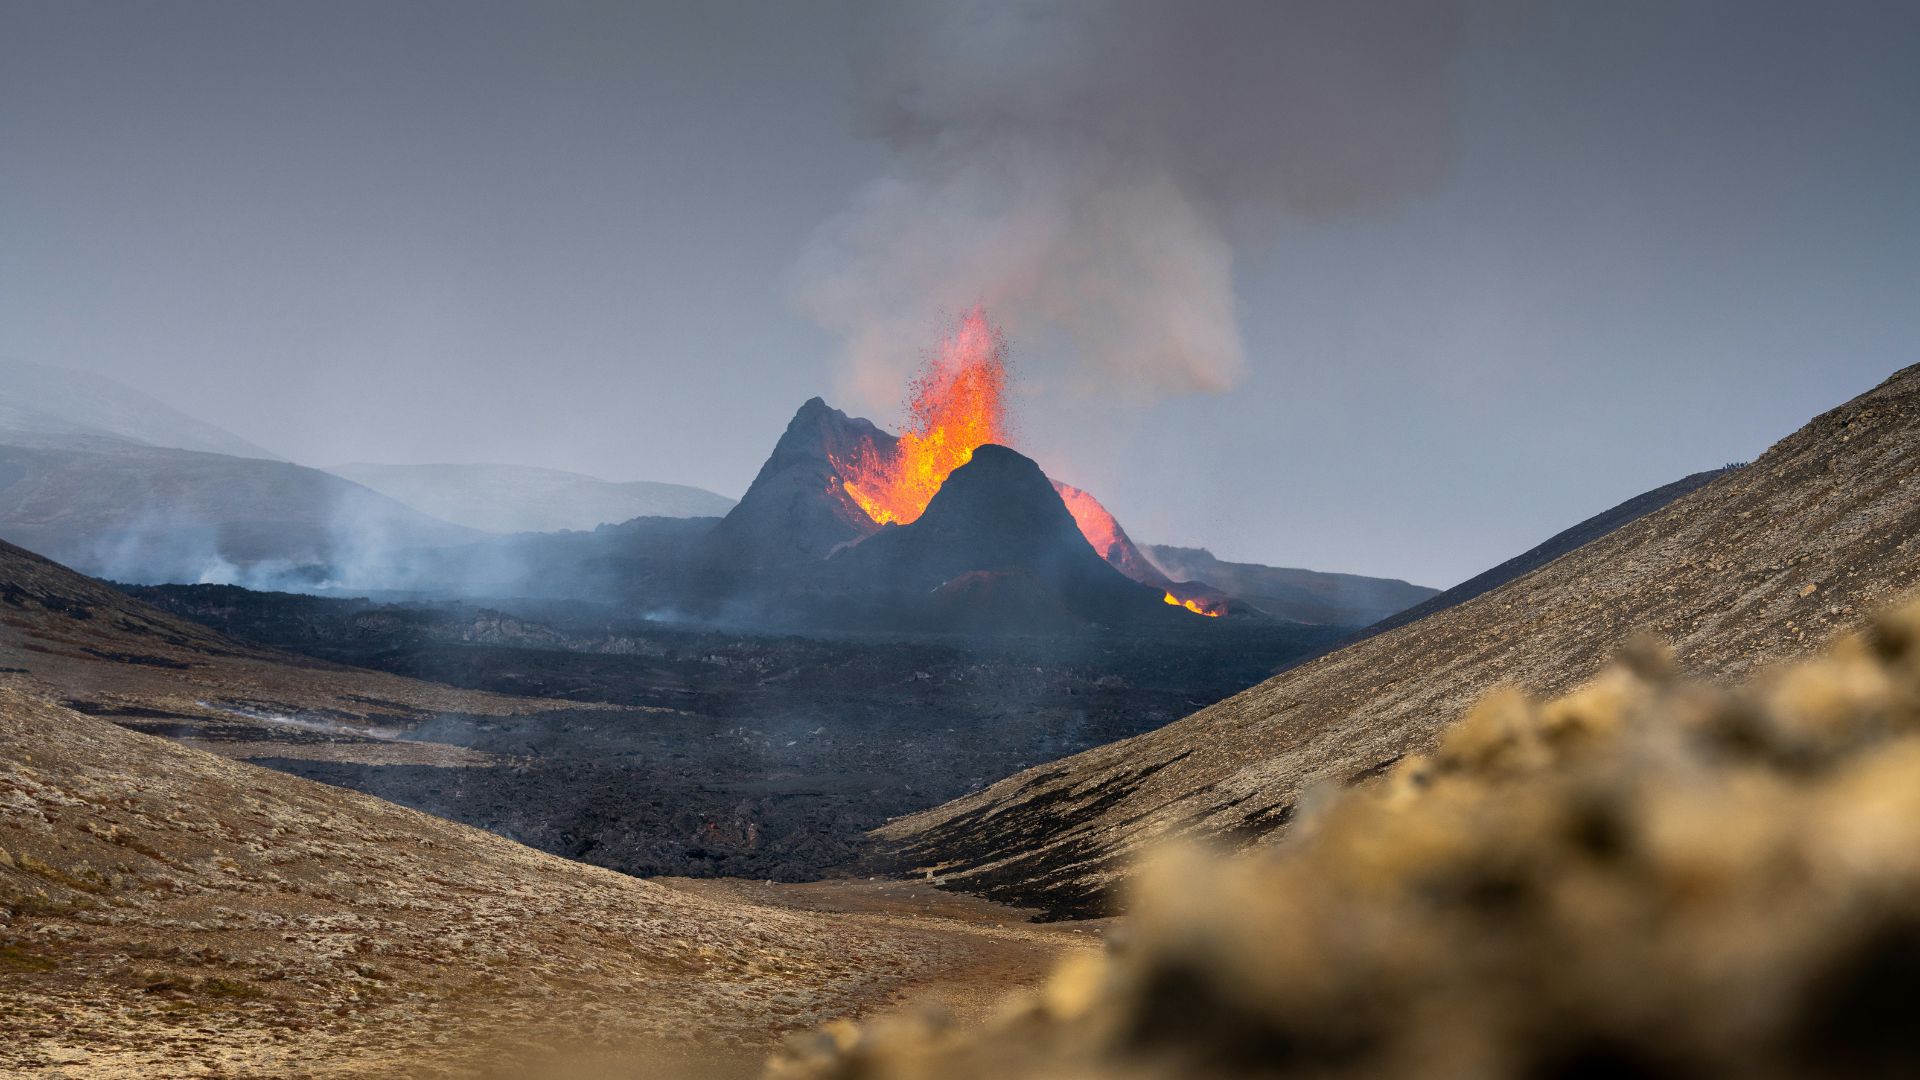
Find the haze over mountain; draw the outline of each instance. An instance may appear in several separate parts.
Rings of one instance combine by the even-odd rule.
[[[735,505],[735,500],[697,487],[652,481],[613,482],[579,473],[531,466],[488,464],[431,464],[409,465],[355,463],[331,467],[325,470],[370,488],[429,515],[465,527],[495,533],[543,532],[592,529],[603,524],[617,524],[639,517],[720,517]]]
[[[319,713],[338,721],[404,723],[445,710],[495,715],[551,708],[545,702],[458,689],[330,663],[235,640],[135,600],[120,591],[34,553],[0,541],[0,672],[38,693],[95,712],[188,720],[223,731],[222,752],[243,753],[248,739],[235,734],[272,728],[261,716]]]
[[[481,534],[431,517],[341,477],[286,462],[140,445],[115,438],[46,438],[31,446],[0,446],[0,537],[93,575],[133,582],[219,582],[304,590],[330,584],[352,588],[393,587],[395,552],[468,543]]]
[[[1429,749],[1437,733],[1494,686],[1510,683],[1543,695],[1564,691],[1592,677],[1624,642],[1645,631],[1671,644],[1684,674],[1736,680],[1768,663],[1804,655],[1920,583],[1920,367],[1910,367],[1850,403],[1818,417],[1752,463],[1472,600],[1316,659],[1162,729],[1014,775],[971,797],[896,822],[880,831],[909,865],[933,868],[945,886],[1048,905],[1060,913],[1099,910],[1140,845],[1173,829],[1240,843],[1270,835],[1289,823],[1312,787],[1374,776],[1406,754]]]
[[[586,529],[645,516],[684,517],[723,514],[733,502],[709,492],[673,484],[612,483],[579,474],[520,466],[346,466],[349,477],[289,463],[212,425],[179,412],[109,378],[16,361],[0,361],[0,537],[92,574],[130,582],[216,582],[285,589],[434,587],[457,591],[472,582],[518,584],[523,578],[519,552],[484,551],[456,561],[456,574],[440,551],[481,541],[484,533]],[[424,504],[462,518],[456,523],[420,507]]]
[[[259,459],[280,460],[277,455],[205,421],[189,416],[113,379],[90,373],[0,357],[0,443],[31,444],[47,436],[100,436],[147,445]]]
[[[0,362],[0,537],[92,574],[129,581],[213,581],[302,588],[385,574],[392,550],[464,543],[478,534],[429,516],[348,480],[295,464],[106,377],[13,360]]]

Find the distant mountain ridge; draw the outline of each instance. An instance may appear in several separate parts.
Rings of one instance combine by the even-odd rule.
[[[569,471],[529,466],[493,464],[430,464],[410,465],[350,463],[325,470],[393,498],[428,515],[469,528],[496,533],[582,531],[643,517],[720,517],[733,508],[735,500],[694,486],[648,481],[615,482]]]
[[[281,460],[279,456],[210,423],[188,415],[122,383],[100,375],[0,357],[0,442],[37,441],[44,437],[101,436],[152,446],[230,455],[243,458]]]
[[[1173,579],[1200,580],[1282,619],[1328,625],[1362,627],[1436,596],[1437,590],[1399,580],[1220,560],[1205,548],[1149,545],[1143,549],[1147,558]]]
[[[218,581],[303,589],[338,579],[342,568],[355,575],[384,569],[388,553],[399,548],[430,548],[469,542],[480,534],[426,515],[349,480],[283,461],[266,450],[105,377],[14,360],[0,360],[0,537],[94,575],[142,583]]]
[[[1022,478],[991,462],[970,476],[995,476],[1023,493],[1033,536],[1012,536],[996,499],[945,498],[943,506],[965,505],[1008,551],[1026,544],[1026,562],[961,535],[975,526],[945,515],[898,541],[848,494],[841,471],[847,461],[893,453],[897,437],[814,398],[801,405],[741,501],[685,485],[610,481],[562,470],[505,464],[344,464],[323,472],[271,458],[265,451],[104,378],[15,363],[17,378],[0,393],[0,536],[94,575],[134,584],[203,583],[288,591],[413,591],[473,595],[476,589],[649,605],[702,617],[846,621],[857,606],[905,628],[908,610],[925,610],[931,625],[1033,632],[1165,620],[1163,596],[1201,612],[1353,628],[1432,595],[1404,583],[1220,562],[1203,550],[1163,548],[1157,559],[1136,545],[1092,494],[1050,480],[1015,451],[1005,460],[1033,466]],[[845,566],[823,570],[835,555],[875,542],[869,568],[882,579],[913,578],[903,604],[888,604]],[[900,552],[923,550],[943,571],[938,581],[902,564]],[[1144,589],[1156,604],[1143,616],[1127,613]],[[1107,569],[1141,588],[1114,588]]]
[[[390,570],[394,552],[469,543],[482,534],[438,520],[343,478],[286,462],[150,446],[106,438],[40,439],[37,445],[0,445],[0,537],[89,574],[135,583],[192,582],[240,583],[256,587],[306,589],[329,583],[362,588]]]

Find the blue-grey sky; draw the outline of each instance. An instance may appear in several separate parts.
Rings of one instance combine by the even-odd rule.
[[[985,298],[1004,313],[1018,370],[1020,444],[1058,476],[1099,494],[1137,539],[1210,545],[1221,556],[1453,583],[1610,504],[1689,472],[1742,458],[1920,356],[1920,5],[1905,3],[1258,4],[1190,19],[1174,4],[958,5],[481,3],[160,3],[0,0],[0,354],[109,374],[298,461],[510,461],[742,491],[793,409],[815,393],[892,423],[891,383],[947,312]]]

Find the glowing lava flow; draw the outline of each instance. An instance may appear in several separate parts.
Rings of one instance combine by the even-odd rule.
[[[1198,614],[1209,617],[1219,617],[1225,613],[1224,606],[1199,599],[1182,599],[1167,591],[1163,596],[1164,603],[1173,606],[1183,607]]]
[[[1089,492],[1055,480],[1054,486],[1083,535],[1102,558],[1112,560],[1119,544],[1120,529],[1114,518]]]
[[[988,321],[982,306],[963,313],[956,331],[940,341],[920,376],[911,384],[910,418],[893,455],[881,455],[870,444],[849,460],[834,460],[846,492],[875,522],[907,524],[917,519],[951,472],[968,462],[977,447],[990,443],[1005,445],[1009,439],[1004,398],[1006,379],[1004,335]]]

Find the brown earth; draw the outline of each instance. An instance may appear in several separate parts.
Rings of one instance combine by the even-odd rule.
[[[945,991],[965,1016],[1002,989],[1034,982],[1063,951],[1090,947],[1092,935],[1022,923],[1023,915],[912,884],[845,882],[786,890],[750,884],[643,881],[540,853],[476,829],[132,732],[38,699],[15,677],[0,683],[0,1031],[0,1074],[54,1077],[342,1077],[458,1075],[480,1069],[525,1076],[521,1062],[578,1054],[562,1075],[678,1076],[747,1076],[785,1034]]]
[[[1102,913],[1132,857],[1156,836],[1194,834],[1241,843],[1273,838],[1316,786],[1345,784],[1381,773],[1406,754],[1431,749],[1440,731],[1495,685],[1512,684],[1538,694],[1562,693],[1592,678],[1619,646],[1645,632],[1673,646],[1683,673],[1721,681],[1738,680],[1762,665],[1801,656],[1920,583],[1920,367],[1904,369],[1875,390],[1814,420],[1756,461],[1604,537],[1467,603],[1322,657],[1162,729],[1017,774],[975,794],[879,829],[905,868],[935,872],[943,886],[1068,914]]]

